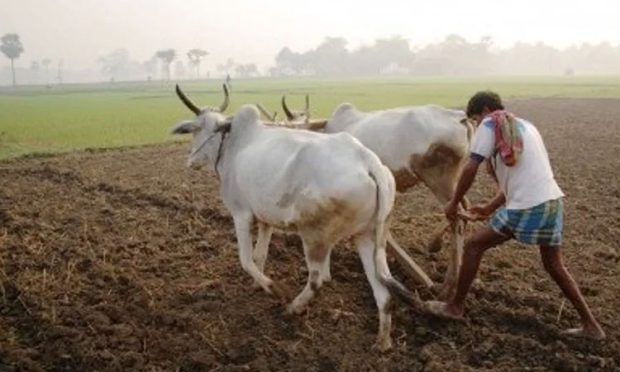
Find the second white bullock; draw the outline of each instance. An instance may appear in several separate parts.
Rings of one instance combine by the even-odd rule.
[[[473,124],[467,119],[463,111],[449,109],[434,105],[395,108],[381,111],[362,112],[349,102],[338,106],[328,120],[323,122],[323,132],[328,133],[349,133],[375,153],[394,175],[397,191],[405,191],[420,183],[425,184],[443,205],[449,201],[454,191],[461,169],[469,153],[469,142],[474,130]],[[451,227],[452,250],[447,272],[440,293],[440,298],[447,298],[454,292],[460,266],[464,240],[463,236],[465,224],[464,220],[460,220]],[[289,109],[283,96],[282,105],[290,123],[303,125],[308,122],[308,104],[306,104],[306,113],[302,116]]]
[[[379,311],[379,327],[377,345],[381,351],[391,347],[391,316],[390,311],[391,293],[411,299],[414,295],[390,275],[385,252],[387,222],[395,199],[395,182],[393,176],[376,155],[347,133],[331,135],[264,125],[259,119],[259,114],[255,106],[244,106],[229,120],[218,112],[193,110],[196,106],[177,88],[177,92],[184,103],[197,114],[196,118],[178,124],[172,131],[176,134],[192,133],[193,137],[192,149],[188,160],[189,167],[207,163],[219,177],[221,198],[233,217],[241,266],[266,292],[283,295],[282,287],[264,274],[264,265],[273,228],[296,231],[302,239],[308,273],[307,285],[288,306],[288,311],[295,313],[301,312],[324,282],[331,280],[329,259],[332,248],[343,238],[353,237]],[[258,224],[258,239],[254,248],[251,231],[253,224]]]

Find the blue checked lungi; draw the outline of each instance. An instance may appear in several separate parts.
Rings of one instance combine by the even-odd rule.
[[[545,202],[528,209],[510,209],[502,208],[496,211],[490,221],[490,227],[497,233],[514,238],[522,243],[549,246],[561,246],[563,227],[563,200],[560,198]]]

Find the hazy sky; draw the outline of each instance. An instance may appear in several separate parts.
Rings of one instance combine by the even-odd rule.
[[[133,60],[143,61],[151,57],[158,48],[175,48],[184,55],[188,49],[198,47],[210,51],[207,67],[211,67],[229,57],[240,63],[256,62],[261,66],[272,64],[274,56],[283,45],[298,51],[304,51],[315,46],[327,36],[342,36],[348,40],[350,48],[372,43],[374,39],[401,35],[417,46],[442,40],[447,34],[457,33],[473,41],[490,34],[498,47],[510,46],[516,41],[542,41],[562,48],[572,43],[608,41],[620,44],[620,7],[617,0],[559,1],[537,0],[500,1],[480,0],[449,1],[445,0],[383,0],[379,1],[343,0],[220,0],[0,0],[0,35],[16,31],[21,37],[26,51],[19,62],[26,66],[33,60],[48,57],[54,60],[63,57],[66,68],[96,68],[96,59],[116,48],[127,48]],[[1,58],[0,67],[8,60]]]

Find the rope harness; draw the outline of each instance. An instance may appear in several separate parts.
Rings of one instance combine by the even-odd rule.
[[[219,145],[215,162],[214,167],[217,178],[220,179],[220,175],[219,173],[218,166],[223,154],[223,144],[227,134],[230,130],[230,127],[222,126],[224,127],[217,128],[214,133],[204,140],[196,149],[191,152],[190,157],[192,157],[201,150],[202,150],[207,143],[216,135],[221,134],[221,140]]]

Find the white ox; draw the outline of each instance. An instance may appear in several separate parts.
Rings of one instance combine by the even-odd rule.
[[[385,253],[387,220],[392,208],[395,196],[395,183],[392,174],[380,161],[378,157],[349,134],[326,135],[320,133],[268,126],[259,121],[259,114],[255,106],[244,106],[230,120],[213,111],[201,111],[177,88],[177,92],[185,104],[198,115],[195,119],[179,123],[172,131],[176,134],[193,133],[193,142],[187,165],[194,166],[207,163],[219,177],[221,196],[234,221],[241,266],[267,292],[284,297],[282,286],[263,274],[268,250],[268,244],[274,228],[296,231],[302,239],[308,274],[307,285],[286,309],[293,313],[301,312],[323,283],[331,279],[329,259],[331,250],[342,238],[353,237],[379,311],[379,326],[377,345],[381,351],[391,347],[391,316],[390,311],[391,293],[413,300],[413,294],[393,278],[388,267]],[[254,223],[258,224],[258,237],[254,250],[251,230]]]
[[[306,110],[303,115],[289,109],[283,96],[282,103],[283,109],[289,121],[295,125],[315,130],[322,127],[325,133],[349,133],[374,152],[391,171],[395,178],[397,190],[402,192],[421,182],[427,186],[442,205],[449,201],[455,189],[461,168],[469,154],[469,143],[474,127],[463,111],[449,109],[434,105],[395,108],[381,111],[363,112],[350,103],[341,104],[334,111],[330,119],[322,122],[316,121],[309,125],[308,99],[306,96]],[[452,251],[443,286],[439,294],[440,298],[448,299],[454,292],[462,255],[465,220],[459,219],[451,228]],[[419,276],[426,285],[433,283]],[[390,239],[392,245],[397,246],[396,242]]]

